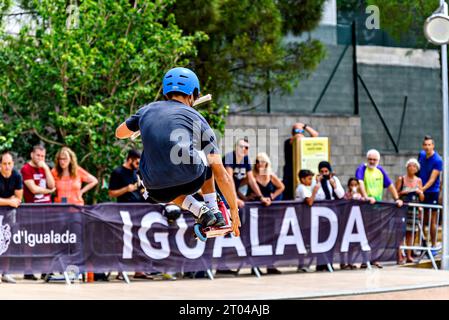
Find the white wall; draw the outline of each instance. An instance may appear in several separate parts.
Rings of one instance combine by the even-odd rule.
[[[320,24],[325,25],[329,25],[336,26],[337,24],[337,9],[336,0],[327,0],[325,4],[323,12],[323,15]]]

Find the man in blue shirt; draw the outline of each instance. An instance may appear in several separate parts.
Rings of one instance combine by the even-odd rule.
[[[435,151],[435,147],[433,139],[431,136],[425,136],[422,147],[424,149],[420,152],[418,160],[420,167],[419,177],[422,179],[424,195],[424,203],[429,204],[438,204],[440,189],[440,175],[443,169],[443,162],[441,156]],[[437,213],[433,212],[432,214],[431,229],[431,238],[432,246],[436,246]]]
[[[215,135],[207,122],[201,114],[193,108],[194,101],[199,98],[200,90],[199,81],[195,73],[186,68],[173,68],[166,73],[163,79],[163,95],[167,101],[157,101],[144,106],[117,128],[116,137],[122,139],[131,137],[133,133],[140,130],[144,150],[140,162],[140,174],[147,192],[148,201],[155,203],[172,202],[181,207],[192,212],[203,227],[212,226],[223,226],[225,223],[218,207],[215,188],[215,180],[230,207],[232,222],[232,228],[235,235],[239,236],[239,220],[237,202],[232,176],[228,174],[223,165]],[[201,189],[206,204],[201,203],[192,196]]]

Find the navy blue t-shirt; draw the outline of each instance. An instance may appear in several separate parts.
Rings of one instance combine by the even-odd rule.
[[[240,163],[236,163],[236,156],[235,151],[227,154],[223,157],[223,161],[225,168],[230,167],[233,171],[233,175],[235,186],[238,189],[242,180],[247,177],[247,173],[251,171],[251,165],[248,156],[245,156]]]
[[[440,155],[436,151],[432,156],[427,159],[426,154],[424,150],[422,150],[419,155],[420,171],[419,176],[422,180],[422,184],[424,185],[430,180],[431,174],[433,170],[437,170],[441,172],[443,169],[443,161]],[[431,192],[440,192],[440,176],[439,174],[434,183],[431,187],[426,190],[426,193]]]
[[[11,175],[9,178],[5,178],[1,173],[0,176],[0,198],[8,198],[12,197],[15,193],[16,190],[20,190],[23,189],[23,185],[22,178],[18,171],[17,172],[14,168]]]
[[[174,100],[160,101],[151,103],[139,109],[137,113],[126,120],[126,124],[129,130],[134,131],[140,130],[144,149],[140,163],[140,173],[148,189],[162,189],[187,184],[200,177],[207,167],[207,154],[219,154],[216,136],[207,122],[201,114],[193,108]]]
[[[136,170],[129,169],[124,167],[125,166],[120,166],[114,170],[111,174],[109,186],[109,190],[117,190],[125,187],[129,185],[129,184],[133,184],[137,183],[137,179]],[[117,198],[117,202],[121,203],[138,202],[143,202],[144,200],[142,196],[138,190],[132,192],[127,192],[118,197]]]

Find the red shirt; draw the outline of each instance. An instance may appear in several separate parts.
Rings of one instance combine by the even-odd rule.
[[[47,184],[46,180],[45,171],[43,168],[39,168],[31,166],[28,162],[22,167],[21,172],[24,183],[23,185],[24,189],[24,197],[25,203],[51,203],[51,194],[33,194],[28,188],[25,183],[26,180],[33,180],[37,186],[39,186],[43,188],[47,188]]]

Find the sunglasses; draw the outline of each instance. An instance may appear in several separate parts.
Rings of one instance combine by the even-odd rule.
[[[304,130],[302,129],[296,128],[292,130],[292,133],[293,135],[298,134],[303,134],[304,132]]]
[[[239,145],[240,148],[248,150],[250,148],[247,146]]]

